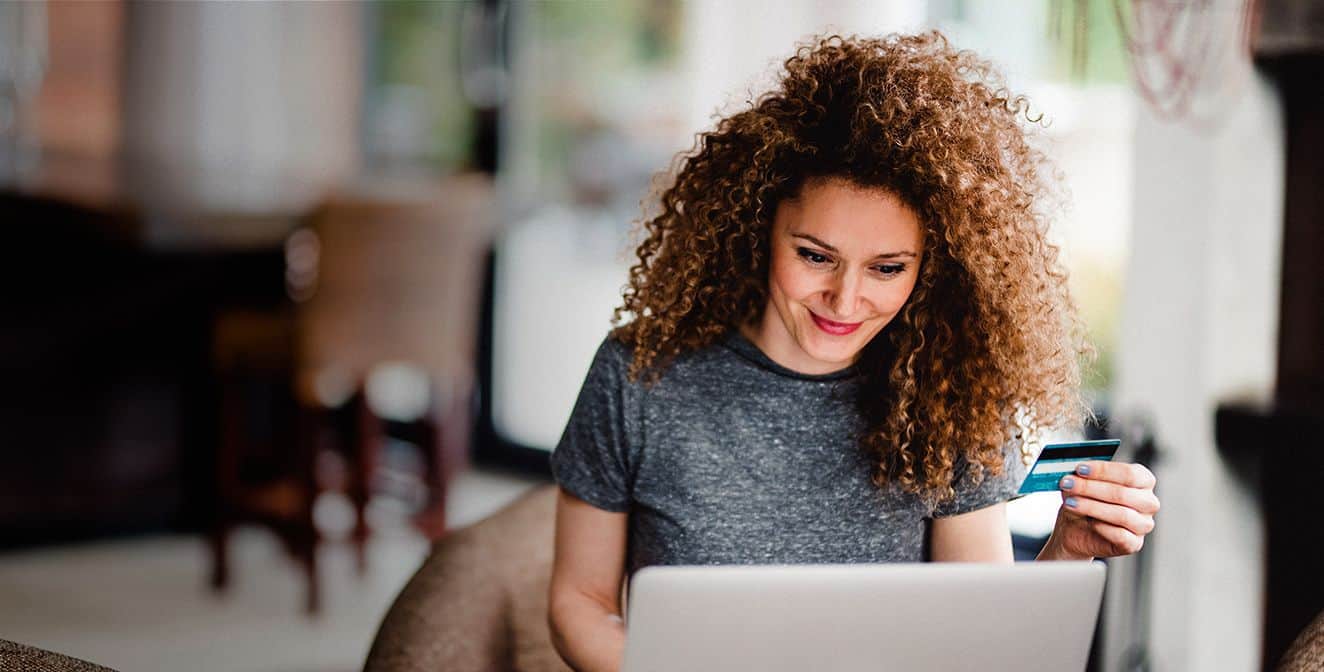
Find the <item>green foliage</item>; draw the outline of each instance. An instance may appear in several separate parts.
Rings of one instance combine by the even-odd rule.
[[[1045,0],[1047,4],[1048,31],[1055,53],[1049,75],[1056,79],[1086,84],[1107,83],[1125,83],[1129,77],[1129,63],[1117,15],[1116,0]]]
[[[434,167],[445,169],[461,165],[469,155],[474,122],[472,111],[461,93],[459,62],[461,16],[472,0],[441,2],[426,0],[389,0],[370,4],[367,10],[375,13],[376,33],[370,96],[389,86],[402,85],[412,87],[423,94],[431,128],[429,144],[423,153]]]

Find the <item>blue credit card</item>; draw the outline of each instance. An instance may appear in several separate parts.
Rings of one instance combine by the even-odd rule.
[[[1074,472],[1079,463],[1089,461],[1111,461],[1120,445],[1120,440],[1113,439],[1047,444],[1029,471],[1017,494],[1024,494],[1059,490],[1059,483],[1062,477]]]

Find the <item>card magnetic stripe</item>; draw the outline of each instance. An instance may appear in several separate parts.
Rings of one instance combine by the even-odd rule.
[[[1120,444],[1120,440],[1105,440],[1099,441],[1058,444],[1051,444],[1044,447],[1039,457],[1039,461],[1070,458],[1079,459],[1092,459],[1097,458],[1101,455],[1106,455],[1106,459],[1110,459]]]

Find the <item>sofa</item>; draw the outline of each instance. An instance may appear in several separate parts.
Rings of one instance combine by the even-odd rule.
[[[556,487],[549,485],[532,490],[504,508],[475,525],[456,531],[437,542],[427,560],[402,590],[382,621],[365,664],[365,672],[466,671],[513,670],[521,672],[563,672],[569,670],[553,647],[547,622],[547,597],[552,560]]]
[[[108,668],[61,654],[10,641],[0,639],[0,672],[115,672]]]

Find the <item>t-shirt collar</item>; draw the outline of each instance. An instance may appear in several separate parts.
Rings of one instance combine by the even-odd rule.
[[[775,362],[746,337],[736,328],[732,328],[722,342],[724,346],[760,367],[782,376],[803,380],[814,381],[833,381],[854,378],[858,373],[858,366],[853,364],[843,369],[823,374],[808,374],[795,371]]]

